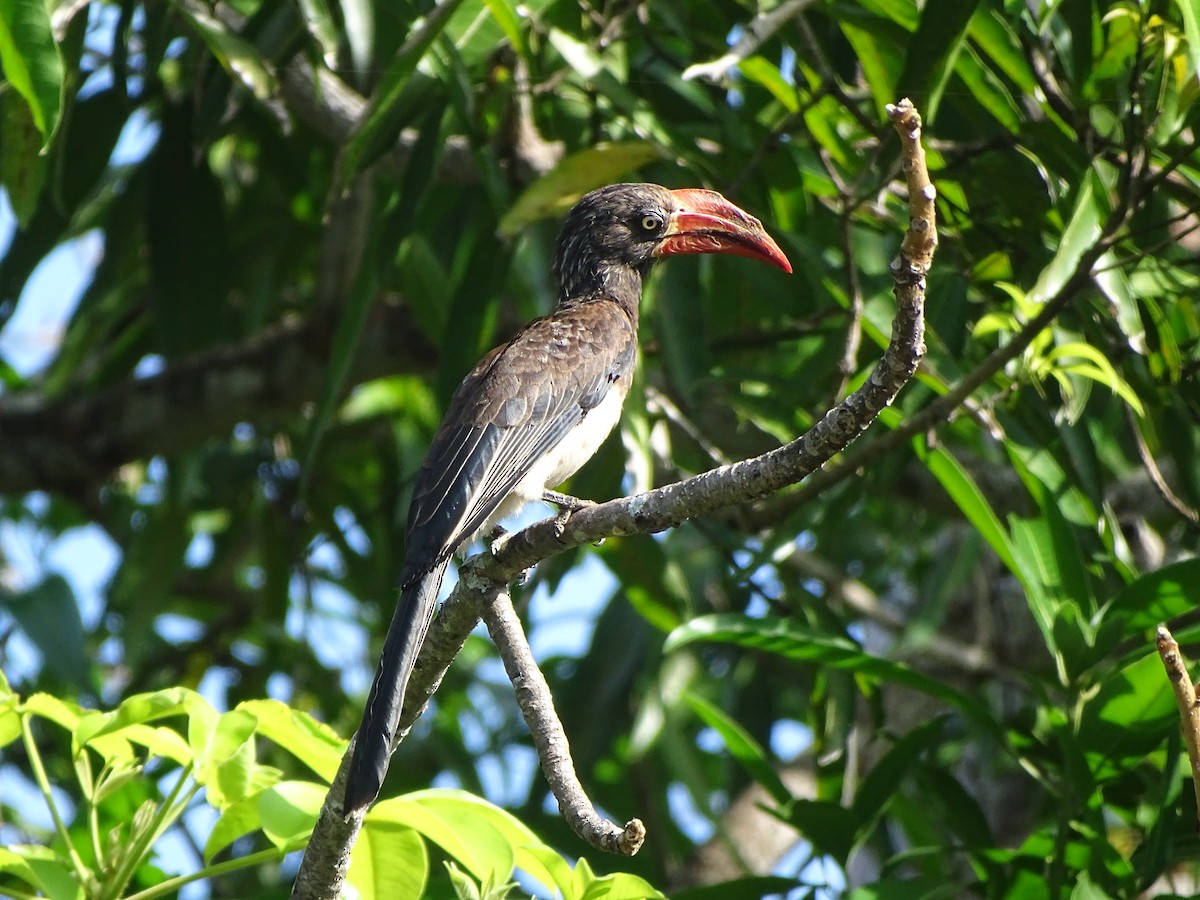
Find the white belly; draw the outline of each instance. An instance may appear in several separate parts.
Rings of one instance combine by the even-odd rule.
[[[489,524],[497,523],[502,519],[514,514],[526,503],[541,500],[545,489],[556,487],[572,475],[594,455],[619,420],[625,394],[614,385],[599,404],[585,414],[582,422],[533,466],[489,519]]]

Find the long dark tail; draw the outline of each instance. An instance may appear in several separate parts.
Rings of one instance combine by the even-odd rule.
[[[438,594],[448,562],[443,562],[432,571],[403,589],[388,630],[382,655],[358,731],[345,794],[344,811],[348,813],[367,807],[378,795],[387,771],[409,678],[436,608]]]

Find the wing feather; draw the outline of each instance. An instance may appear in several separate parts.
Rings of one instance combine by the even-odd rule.
[[[612,389],[626,389],[635,354],[635,325],[617,303],[600,301],[584,304],[529,323],[515,339],[485,357],[460,386],[418,475],[409,514],[406,562],[402,581],[407,584],[447,558],[480,527],[545,454],[553,450]]]

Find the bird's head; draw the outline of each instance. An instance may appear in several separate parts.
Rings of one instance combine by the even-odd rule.
[[[673,254],[720,253],[744,256],[766,262],[791,273],[791,266],[783,252],[762,226],[761,222],[713,191],[698,189],[671,190],[654,184],[616,184],[586,194],[567,215],[555,250],[554,269],[560,281],[564,300],[612,288],[611,280],[629,272],[643,279],[656,259]]]

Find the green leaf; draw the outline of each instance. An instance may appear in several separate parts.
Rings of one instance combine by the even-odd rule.
[[[959,54],[955,68],[956,73],[977,103],[983,108],[1003,127],[1013,133],[1018,132],[1023,123],[1022,112],[1017,102],[1001,79],[979,61],[973,49],[968,47],[967,52]]]
[[[529,53],[524,40],[524,33],[521,26],[521,15],[516,4],[508,0],[485,0],[486,5],[493,18],[503,31],[505,36],[519,57],[528,57]]]
[[[914,448],[931,473],[945,489],[957,506],[1010,571],[1019,578],[1023,575],[1017,565],[1008,533],[970,474],[960,465],[955,457],[942,447],[930,449],[927,442],[922,439],[914,439]]]
[[[416,830],[387,821],[376,821],[362,830],[355,844],[348,875],[348,879],[363,900],[385,900],[389,898],[424,897],[429,873],[429,859],[425,843]]]
[[[191,23],[214,56],[236,81],[248,88],[259,101],[269,102],[276,93],[276,79],[271,67],[256,47],[228,29],[224,23],[212,16],[198,3],[177,0],[174,5]]]
[[[349,375],[357,359],[357,352],[369,320],[369,313],[376,298],[380,273],[376,263],[378,232],[370,236],[354,271],[347,274],[354,279],[335,328],[327,372],[316,407],[310,418],[302,465],[301,496],[307,493],[310,479],[315,471],[318,451],[338,404],[344,393]]]
[[[1081,341],[1072,341],[1059,344],[1047,353],[1045,359],[1051,362],[1057,362],[1061,370],[1094,380],[1104,385],[1124,400],[1140,418],[1146,415],[1141,401],[1126,380],[1121,377],[1113,365],[1100,349]],[[1089,361],[1092,364],[1063,362],[1064,358],[1069,359],[1073,357]]]
[[[787,83],[777,65],[758,55],[747,58],[738,64],[738,69],[747,79],[762,86],[790,113],[797,113],[800,109],[799,97],[795,85]]]
[[[0,870],[32,886],[52,900],[83,900],[84,891],[70,866],[47,847],[15,844],[7,848],[0,847]]]
[[[375,40],[375,17],[373,7],[369,0],[340,0],[345,34],[349,48],[351,61],[356,74],[362,79],[369,75],[371,70]]]
[[[329,727],[306,713],[275,700],[266,699],[242,702],[237,708],[251,714],[257,722],[256,733],[269,740],[301,761],[320,777],[331,783],[336,773],[348,743]]]
[[[543,844],[534,844],[522,847],[518,855],[518,864],[521,869],[547,888],[565,894],[572,882],[572,868],[559,852]]]
[[[853,48],[855,56],[863,68],[866,83],[870,88],[877,107],[882,110],[886,103],[894,102],[896,98],[894,86],[898,84],[903,63],[900,54],[903,48],[909,46],[912,39],[911,34],[893,25],[884,24],[866,17],[850,16],[841,19],[838,23],[847,40]],[[909,3],[910,9],[916,9]]]
[[[89,715],[86,721],[80,722],[75,736],[80,743],[91,741],[95,736],[115,733],[135,723],[147,723],[161,718],[179,715],[204,715],[206,709],[211,716],[215,727],[216,713],[202,696],[186,688],[172,687],[160,691],[137,694],[126,698],[113,712]]]
[[[849,810],[834,801],[811,800],[797,799],[788,808],[787,820],[812,842],[814,850],[819,854],[829,854],[843,866],[853,849],[859,824],[857,817]]]
[[[204,846],[203,853],[205,863],[210,864],[216,855],[239,838],[261,828],[262,822],[260,811],[261,794],[254,794],[244,797],[221,810],[220,815],[209,834]]]
[[[42,148],[48,146],[58,123],[61,108],[64,76],[63,63],[53,36],[46,0],[0,0],[0,63],[6,80],[25,100],[32,115],[33,123],[43,137]]]
[[[152,727],[146,723],[158,719],[186,714],[196,708],[212,710],[201,696],[182,688],[169,688],[159,692],[135,695],[126,699],[116,710],[107,713],[89,712],[83,715],[72,730],[76,746],[87,746],[98,752],[107,762],[115,759],[128,760],[133,758],[132,744],[139,744],[154,754],[181,764],[193,761],[192,747],[173,729],[166,727]]]
[[[360,118],[358,125],[343,147],[339,160],[336,180],[339,185],[349,184],[352,177],[384,151],[394,140],[400,129],[415,111],[414,101],[418,96],[432,94],[433,80],[416,72],[417,66],[463,0],[443,0],[424,18],[414,22],[408,39],[385,68],[385,74]]]
[[[904,685],[942,700],[990,729],[995,727],[990,715],[978,701],[938,680],[913,670],[902,664],[872,656],[847,639],[830,637],[827,633],[798,625],[793,620],[771,617],[759,619],[733,614],[715,614],[695,619],[672,632],[664,643],[664,652],[670,652],[697,641],[730,643],[800,662],[811,662],[853,672],[857,677]]]
[[[338,51],[340,43],[339,28],[332,15],[327,0],[297,0],[308,32],[321,48],[321,53],[326,66],[331,69],[336,69]]]
[[[34,694],[22,704],[22,710],[27,713],[45,718],[65,729],[73,732],[77,726],[83,714],[82,708],[75,702],[62,700],[52,695],[40,692]]]
[[[396,264],[396,277],[406,286],[410,305],[415,319],[431,341],[440,342],[444,334],[453,292],[448,274],[425,237],[420,234],[411,234],[401,245]]]
[[[1028,57],[1016,35],[1013,25],[1000,9],[983,7],[977,10],[969,25],[969,35],[987,61],[993,64],[1015,83],[1020,91],[1028,96],[1037,90],[1037,81],[1029,62]]]
[[[581,857],[575,866],[571,892],[564,892],[564,900],[635,900],[665,900],[665,895],[653,888],[649,883],[637,876],[627,873],[617,873],[599,877],[595,875],[586,859]]]
[[[414,829],[441,847],[480,882],[507,879],[515,865],[517,848],[525,843],[536,842],[536,837],[510,815],[476,797],[461,791],[427,790],[380,802],[367,814],[366,825],[377,822],[403,826]]]
[[[968,26],[979,4],[979,0],[927,0],[922,9],[919,23],[908,44],[908,54],[896,88],[898,95],[916,97],[925,121],[934,121],[946,85],[954,71],[956,59],[966,39]]]
[[[314,826],[329,786],[301,781],[284,781],[261,792],[257,798],[263,832],[274,845],[282,850],[288,851],[296,849],[305,843]]]
[[[1124,616],[1127,621],[1126,627],[1128,634],[1151,628],[1196,610],[1200,605],[1200,559],[1193,558],[1174,563],[1141,577],[1121,590],[1111,602],[1108,614]]]
[[[498,230],[501,235],[513,237],[534,221],[564,214],[584,193],[615,181],[626,174],[661,158],[663,150],[658,146],[644,140],[598,144],[570,155],[528,187],[501,219]]]
[[[921,754],[935,745],[942,737],[946,727],[946,716],[938,716],[915,728],[896,742],[879,760],[864,777],[855,795],[850,811],[858,821],[858,841],[864,841],[869,837],[871,828],[882,818],[890,801],[902,787],[910,769],[915,765]]]
[[[1150,652],[1105,679],[1100,688],[1084,707],[1078,730],[1078,744],[1088,758],[1093,775],[1098,780],[1120,777],[1129,767],[1139,765],[1147,754],[1160,749],[1170,731],[1178,729],[1178,711],[1173,692],[1157,653]]]
[[[1080,186],[1070,217],[1059,241],[1057,251],[1049,264],[1043,269],[1029,295],[1030,302],[1040,305],[1056,296],[1074,274],[1081,259],[1095,244],[1101,233],[1102,214],[1101,200],[1096,193],[1096,180],[1089,175]]]
[[[78,687],[87,687],[90,677],[89,654],[85,651],[83,625],[80,617],[78,602],[68,582],[60,574],[51,574],[33,588],[19,592],[9,592],[0,586],[0,607],[8,610],[28,638],[41,652],[44,668],[56,678]]]
[[[16,93],[0,89],[0,185],[4,190],[20,227],[28,228],[38,210],[48,169],[47,157],[40,152],[43,140],[34,123],[30,109]]]
[[[929,877],[904,877],[896,876],[884,878],[866,885],[857,886],[845,896],[845,900],[949,900],[958,894],[958,889],[941,878]],[[1023,896],[1033,900],[1032,895],[1020,894],[1010,894],[1010,896]]]
[[[0,699],[0,750],[20,738],[22,733],[20,713],[11,699]]]
[[[1176,0],[1183,20],[1186,43],[1190,59],[1190,65],[1193,79],[1200,77],[1200,11],[1192,0]]]
[[[1071,670],[1076,670],[1087,661],[1083,656],[1095,633],[1089,621],[1096,606],[1081,550],[1070,525],[1062,514],[1057,497],[1035,477],[1027,480],[1041,513],[1037,519],[1011,518],[1012,543],[1028,602],[1051,651],[1061,655]]]
[[[769,793],[776,803],[784,806],[793,799],[793,795],[784,784],[762,748],[747,731],[721,710],[706,700],[692,693],[688,693],[683,697],[700,718],[720,735],[730,753],[753,779]]]
[[[777,876],[750,876],[716,884],[682,890],[672,893],[672,900],[760,900],[768,896],[787,896],[788,892],[802,886],[796,879]]]
[[[627,87],[628,77],[621,67],[615,65],[612,52],[605,53],[597,52],[592,46],[557,28],[551,28],[548,35],[550,43],[571,69],[621,111],[632,116],[642,105],[637,95]],[[674,143],[655,118],[647,116],[640,121],[641,128],[654,140],[666,144]]]

